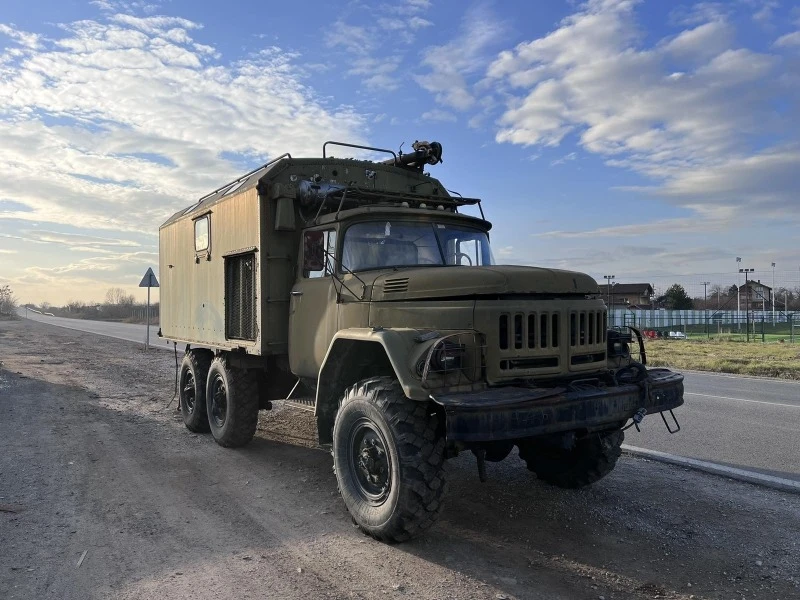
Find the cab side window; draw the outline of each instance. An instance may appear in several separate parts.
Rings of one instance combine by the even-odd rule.
[[[323,231],[315,231],[305,232],[304,237],[304,276],[307,278],[316,278],[329,276],[335,271],[336,234],[336,230],[325,230]]]

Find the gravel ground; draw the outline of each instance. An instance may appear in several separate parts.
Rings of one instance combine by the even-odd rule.
[[[800,496],[626,456],[612,474],[586,491],[558,490],[538,482],[514,454],[502,463],[488,465],[489,482],[479,484],[474,460],[467,454],[449,462],[450,489],[441,521],[423,538],[391,547],[362,536],[353,526],[337,493],[330,454],[316,448],[313,416],[278,402],[274,411],[263,413],[256,439],[243,450],[220,449],[209,436],[189,433],[168,403],[174,390],[174,358],[170,353],[143,350],[135,344],[26,321],[0,321],[0,598],[187,598],[388,598],[540,599],[746,598],[783,599],[800,598]]]

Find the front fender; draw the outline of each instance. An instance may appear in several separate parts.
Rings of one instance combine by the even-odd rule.
[[[366,363],[373,361],[377,364],[387,361],[407,397],[414,400],[427,400],[430,394],[422,387],[420,379],[413,372],[414,357],[423,355],[432,342],[420,343],[415,340],[421,332],[417,329],[403,328],[389,329],[353,328],[338,331],[330,344],[321,368],[318,382],[316,404],[320,404],[320,394],[329,384],[329,380],[336,377],[343,370],[341,362],[347,360],[357,360],[360,364],[348,366],[361,368]],[[355,382],[347,382],[345,387]]]

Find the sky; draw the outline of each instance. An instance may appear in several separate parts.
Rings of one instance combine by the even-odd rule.
[[[483,200],[497,262],[584,271],[602,282],[609,273],[619,282],[736,282],[738,267],[753,268],[769,282],[773,261],[779,284],[800,285],[800,7],[782,0],[702,2],[615,0],[541,0],[522,2],[443,0],[289,2],[154,0],[30,0],[0,6],[0,285],[10,284],[20,302],[102,301],[111,286],[145,297],[137,285],[148,267],[158,267],[158,226],[171,214],[226,182],[280,154],[319,156],[323,142],[331,140],[395,149],[419,139],[442,142],[444,163],[429,169],[448,189]]]

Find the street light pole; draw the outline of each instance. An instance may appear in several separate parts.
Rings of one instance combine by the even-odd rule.
[[[750,331],[749,326],[750,323],[749,318],[749,295],[748,274],[753,272],[755,270],[752,268],[740,268],[739,273],[745,273],[745,288],[747,296],[746,297],[745,310],[746,308],[746,341],[749,342],[749,335]]]
[[[740,276],[741,275],[737,274],[737,327],[740,333],[741,326],[740,319]],[[740,274],[742,272],[739,266],[741,263],[741,257],[736,257],[737,267]]]
[[[708,323],[708,319],[707,296],[707,287],[711,282],[705,281],[701,283],[704,287],[704,299],[705,321],[705,327],[707,338],[710,338]]]
[[[613,308],[611,300],[611,290],[612,282],[615,278],[615,275],[604,275],[604,279],[607,281],[609,306],[608,309],[610,313],[611,318],[613,319]]]
[[[775,325],[775,270],[776,262],[771,262],[772,270],[772,288],[771,292],[772,302],[772,318],[773,328]]]

